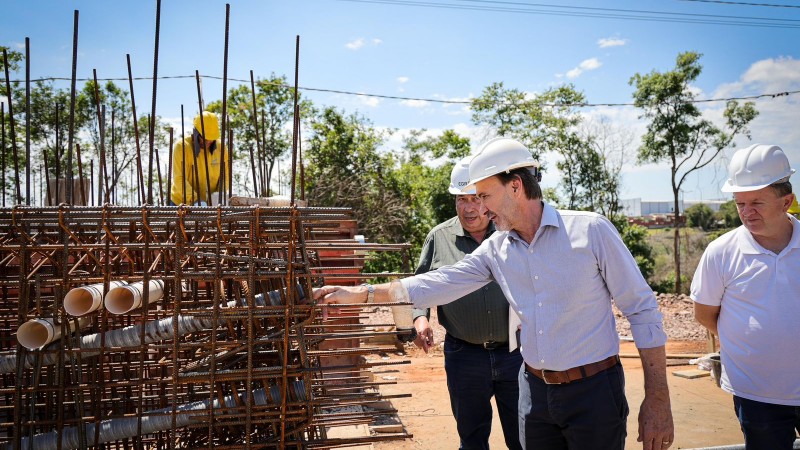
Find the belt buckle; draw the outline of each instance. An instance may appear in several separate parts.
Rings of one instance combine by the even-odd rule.
[[[484,349],[491,350],[496,349],[499,345],[500,344],[494,341],[487,341],[482,344],[482,347],[483,345]]]
[[[552,381],[548,380],[548,373],[557,373],[557,371],[552,371],[544,369],[541,371],[542,375],[542,380],[548,385],[554,385],[565,384],[565,382],[561,381]]]

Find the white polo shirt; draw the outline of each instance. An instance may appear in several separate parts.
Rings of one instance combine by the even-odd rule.
[[[727,392],[746,399],[775,404],[800,406],[800,221],[789,215],[793,225],[793,233],[790,243],[777,255],[759,245],[743,225],[711,242],[705,251],[696,270],[691,288],[691,298],[697,303],[721,307],[718,323],[722,366],[721,387]]]

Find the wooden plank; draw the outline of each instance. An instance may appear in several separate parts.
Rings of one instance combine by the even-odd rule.
[[[687,370],[673,371],[673,375],[684,378],[691,379],[705,377],[709,377],[711,372],[697,369],[689,369]]]

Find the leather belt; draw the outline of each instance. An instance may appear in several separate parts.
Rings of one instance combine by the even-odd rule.
[[[481,347],[488,350],[493,350],[504,346],[508,346],[508,342],[504,342],[488,341],[482,343],[474,344],[472,343],[448,334],[447,337],[452,339],[463,344],[471,346],[476,346]]]
[[[610,368],[618,364],[620,360],[618,355],[614,355],[603,360],[581,366],[575,367],[562,371],[556,371],[535,369],[526,363],[525,365],[528,372],[541,379],[547,384],[565,384],[585,378],[590,377],[602,371]]]

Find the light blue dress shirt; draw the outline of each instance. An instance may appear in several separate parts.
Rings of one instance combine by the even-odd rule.
[[[577,211],[558,211],[544,203],[541,224],[530,245],[515,232],[496,232],[482,243],[479,248],[456,264],[401,280],[416,308],[426,308],[451,302],[494,280],[499,284],[509,302],[522,320],[521,346],[523,358],[528,365],[538,369],[563,370],[602,360],[619,352],[619,343],[612,306],[612,300],[630,322],[632,335],[638,348],[662,347],[667,340],[654,294],[643,278],[633,257],[608,219],[596,213]]]

